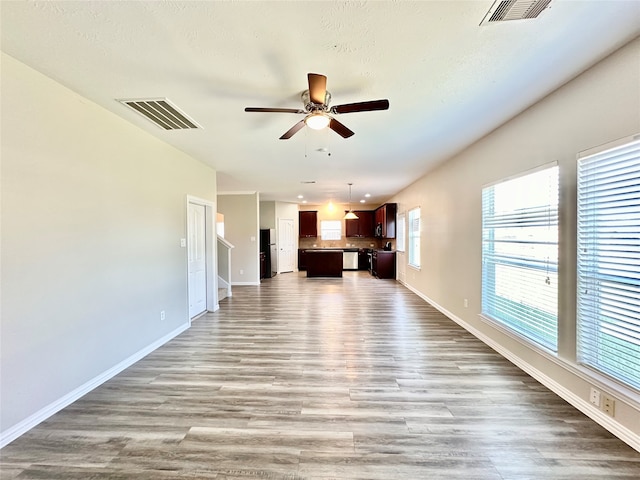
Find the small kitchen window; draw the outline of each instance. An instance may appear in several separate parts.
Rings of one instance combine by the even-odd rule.
[[[342,228],[342,221],[338,220],[323,220],[320,222],[321,230],[321,240],[341,240]]]

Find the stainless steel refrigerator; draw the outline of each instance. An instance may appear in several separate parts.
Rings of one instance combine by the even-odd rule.
[[[276,275],[277,271],[277,258],[276,235],[275,229],[260,229],[260,251],[265,254],[266,270],[266,278],[270,278]]]

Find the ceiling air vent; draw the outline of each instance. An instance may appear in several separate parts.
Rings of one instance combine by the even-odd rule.
[[[118,101],[134,110],[148,119],[161,128],[167,130],[194,129],[202,128],[182,112],[165,98],[157,99],[144,99],[118,100]]]
[[[551,0],[496,0],[493,4],[489,11],[485,16],[481,23],[483,25],[499,22],[514,20],[537,18],[543,10],[549,6]]]

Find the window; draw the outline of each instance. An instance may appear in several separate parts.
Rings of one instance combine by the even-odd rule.
[[[396,224],[396,250],[400,252],[405,252],[405,213],[400,213],[402,214],[398,214]]]
[[[553,351],[557,351],[557,292],[558,238],[558,167],[554,166],[484,188],[482,194],[483,243],[482,248],[482,313],[528,339]]]
[[[338,220],[321,220],[321,240],[341,240],[341,235],[342,221]]]
[[[416,207],[408,212],[408,264],[413,267],[420,268],[420,207]]]
[[[640,138],[635,141],[580,157],[578,163],[578,283],[577,297],[578,362],[593,368],[630,386],[640,390]]]

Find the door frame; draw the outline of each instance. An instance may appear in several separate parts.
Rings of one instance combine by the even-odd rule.
[[[186,295],[187,316],[191,325],[191,319],[189,313],[189,275],[188,271],[189,231],[189,223],[188,216],[189,204],[201,205],[205,207],[205,257],[206,279],[206,308],[205,313],[217,311],[219,308],[217,288],[217,237],[215,232],[216,224],[216,202],[189,195],[187,194],[185,208],[185,230],[187,234],[185,257],[187,277],[187,288]]]
[[[277,236],[278,256],[277,273],[279,274],[283,273],[282,265],[283,265],[282,259],[283,253],[282,255],[284,243],[282,237],[283,230],[281,227],[281,222],[291,222],[292,228],[291,258],[291,270],[287,270],[283,272],[287,273],[296,271],[296,266],[295,255],[296,247],[294,239],[295,231],[295,220],[288,218],[277,218]]]

